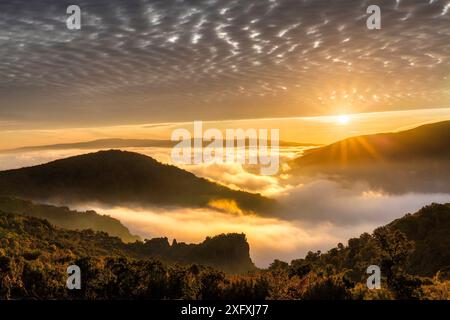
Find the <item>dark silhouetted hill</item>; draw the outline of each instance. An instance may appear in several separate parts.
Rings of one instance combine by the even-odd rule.
[[[213,200],[226,199],[235,201],[241,209],[262,212],[270,210],[274,204],[273,200],[265,198],[258,194],[253,194],[241,191],[235,191],[192,174],[174,166],[162,164],[150,157],[136,153],[114,150],[87,154],[54,161],[46,164],[25,168],[0,172],[0,195],[13,196],[29,199],[37,199],[41,201],[56,200],[63,203],[86,202],[96,201],[112,205],[132,205],[147,206],[152,205],[205,207]]]
[[[395,193],[410,192],[450,192],[450,121],[442,122],[424,125],[410,130],[394,133],[389,133],[352,137],[327,146],[307,151],[305,155],[291,162],[293,169],[297,174],[307,176],[325,176],[342,181],[351,181],[360,180],[367,181],[372,187]]]

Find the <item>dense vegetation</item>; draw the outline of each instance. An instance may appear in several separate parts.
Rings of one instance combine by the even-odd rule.
[[[282,274],[288,279],[292,279],[297,276],[301,279],[307,278],[319,270],[320,277],[316,279],[321,283],[325,279],[331,282],[323,286],[334,286],[336,281],[342,287],[351,288],[350,292],[360,298],[395,298],[399,299],[426,298],[450,298],[450,242],[450,205],[433,204],[423,208],[415,214],[410,214],[387,225],[376,229],[372,234],[364,233],[358,238],[349,239],[347,247],[341,244],[325,253],[317,252],[309,252],[304,259],[293,260],[290,264],[280,261],[275,261],[270,268]],[[382,271],[384,286],[384,290],[366,290],[365,281],[367,277],[366,270],[369,265],[379,265]]]
[[[67,207],[58,207],[50,205],[39,204],[26,200],[16,198],[4,197],[0,196],[0,210],[5,212],[14,213],[45,219],[55,226],[71,230],[80,230],[91,229],[94,231],[103,231],[110,235],[119,237],[126,242],[134,242],[140,238],[129,233],[129,230],[118,220],[106,215],[101,215],[92,210],[84,212],[80,212],[71,210]]]
[[[267,270],[255,270],[248,255],[248,246],[244,235],[232,234],[209,238],[199,245],[190,245],[174,242],[171,246],[165,238],[127,244],[102,232],[84,231],[70,231],[54,227],[45,220],[8,213],[0,213],[0,299],[34,298],[43,299],[195,299],[428,299],[450,299],[449,262],[449,225],[450,205],[433,204],[412,215],[408,215],[386,226],[376,229],[373,234],[363,234],[358,238],[349,240],[347,246],[340,244],[326,253],[310,252],[305,258],[294,260],[290,263],[275,260]],[[65,286],[67,265],[77,264],[82,269],[82,290],[67,290]],[[367,278],[366,267],[372,264],[380,265],[382,272],[382,290],[369,290],[365,283]],[[434,244],[440,245],[438,252],[425,253]],[[416,265],[417,259],[433,259],[429,261]],[[228,274],[216,269],[228,266]]]
[[[244,234],[236,234],[220,235],[212,238],[208,238],[200,244],[186,244],[175,240],[170,245],[167,238],[158,238],[130,243],[124,243],[120,238],[110,236],[104,232],[96,232],[91,230],[75,231],[54,227],[46,220],[9,213],[0,212],[0,236],[1,246],[5,256],[21,256],[31,254],[38,257],[42,254],[50,254],[50,261],[56,256],[58,261],[64,257],[103,256],[109,256],[126,257],[139,259],[152,258],[171,263],[178,262],[184,264],[195,263],[215,267],[230,272],[244,272],[255,268],[249,256],[249,247]]]
[[[262,212],[270,210],[274,205],[274,201],[255,194],[242,191],[236,191],[196,176],[174,166],[161,164],[152,158],[140,154],[115,150],[110,150],[57,160],[43,165],[0,172],[0,195],[9,196],[16,196],[28,199],[48,200],[57,199],[65,203],[84,202],[92,202],[96,201],[113,205],[153,205],[208,206],[212,201],[225,199],[235,201],[241,209]]]

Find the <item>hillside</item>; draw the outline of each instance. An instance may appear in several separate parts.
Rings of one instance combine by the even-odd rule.
[[[389,162],[402,161],[416,159],[438,159],[442,158],[447,159],[450,157],[450,148],[448,148],[450,139],[450,121],[444,121],[425,125],[409,130],[393,133],[385,133],[353,137],[323,147],[306,151],[306,155],[296,160],[300,166],[329,165],[349,166],[361,164],[372,164],[380,162]]]
[[[421,276],[434,276],[438,271],[450,270],[450,204],[431,204],[412,214],[408,214],[401,218],[396,220],[385,226],[376,229],[373,234],[364,233],[358,238],[349,239],[347,247],[341,244],[325,253],[314,253],[310,252],[306,258],[293,261],[293,267],[318,266],[325,267],[330,264],[339,270],[353,270],[349,273],[357,279],[363,275],[368,265],[375,264],[381,266],[386,255],[394,255],[396,259],[404,261],[403,269],[409,274]]]
[[[372,187],[395,193],[410,192],[450,192],[450,121],[442,122],[424,125],[410,130],[394,133],[389,133],[352,137],[327,146],[307,151],[304,156],[296,159],[291,163],[294,172],[299,175],[310,176],[324,176],[341,181],[349,181],[362,180],[368,182]]]
[[[365,233],[358,238],[350,239],[347,246],[340,244],[326,253],[311,252],[303,259],[293,260],[290,264],[277,260],[266,270],[256,270],[250,259],[248,243],[244,234],[229,234],[208,238],[200,244],[169,243],[167,238],[160,238],[127,244],[102,232],[84,231],[71,231],[55,227],[45,220],[15,214],[0,212],[0,299],[81,299],[85,300],[122,299],[227,299],[282,300],[299,299],[306,300],[389,299],[421,299],[446,300],[450,298],[449,263],[449,225],[450,205],[433,204],[377,229],[371,234]],[[81,290],[67,290],[64,285],[67,278],[66,267],[75,264],[81,268],[82,284]],[[379,265],[382,273],[382,288],[378,290],[368,290],[366,284],[366,268],[373,264]],[[235,274],[225,274],[217,269],[223,270]]]
[[[22,256],[26,258],[33,256],[32,260],[38,259],[41,255],[47,259],[73,259],[85,257],[99,257],[103,256],[122,257],[137,259],[156,259],[167,263],[198,264],[209,266],[229,272],[244,272],[255,269],[249,255],[249,246],[244,234],[229,234],[208,238],[200,244],[187,244],[174,242],[170,245],[167,238],[158,238],[130,243],[124,243],[117,237],[112,237],[103,232],[95,232],[91,230],[75,231],[55,227],[46,220],[9,213],[0,211],[0,252],[9,257]]]
[[[48,220],[52,224],[59,227],[71,230],[83,230],[90,229],[94,231],[102,231],[114,236],[121,238],[124,242],[132,242],[141,239],[137,236],[132,235],[126,227],[118,220],[106,215],[101,215],[93,211],[80,212],[72,210],[66,207],[59,207],[41,204],[37,204],[27,200],[23,200],[15,198],[0,197],[0,211],[8,212],[18,214],[35,217]]]
[[[258,194],[253,194],[241,191],[235,191],[189,173],[174,166],[162,164],[150,157],[136,153],[114,150],[109,150],[77,156],[55,161],[46,164],[25,168],[0,172],[0,195],[13,196],[44,201],[55,199],[62,203],[92,202],[96,201],[112,205],[131,205],[148,206],[152,205],[206,207],[213,200],[224,199],[235,200],[241,209],[262,212],[270,210],[274,204],[273,200],[265,198]]]
[[[431,275],[446,267],[450,270],[450,204],[433,204],[423,208],[414,214],[409,214],[392,222],[388,226],[401,231],[411,240],[415,243],[415,249],[410,259],[407,270],[414,274],[418,274]]]

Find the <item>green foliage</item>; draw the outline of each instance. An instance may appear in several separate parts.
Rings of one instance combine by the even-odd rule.
[[[450,204],[437,204],[435,203],[423,208],[414,214],[409,214],[402,218],[396,220],[389,224],[389,226],[400,231],[405,234],[408,239],[414,242],[415,248],[410,257],[406,268],[409,273],[417,275],[433,276],[440,270],[450,266]]]
[[[347,246],[340,244],[326,253],[310,252],[302,259],[295,259],[290,264],[276,259],[266,270],[256,270],[250,260],[248,243],[244,234],[221,235],[206,239],[203,243],[196,245],[174,242],[170,245],[167,238],[158,238],[128,244],[103,232],[95,232],[91,230],[75,231],[56,228],[46,220],[14,214],[0,212],[0,299],[202,299],[206,300],[227,299],[310,299],[314,300],[377,299],[449,299],[450,292],[449,267],[446,263],[447,251],[438,262],[431,265],[437,271],[432,278],[428,276],[430,268],[418,269],[411,266],[411,260],[418,256],[426,256],[422,242],[433,243],[433,234],[442,234],[440,229],[445,229],[448,206],[432,205],[413,215],[409,215],[386,226],[376,229],[372,235],[366,233],[357,238],[349,240]],[[66,267],[72,264],[78,265],[82,271],[82,290],[66,290],[65,283],[67,278]],[[373,264],[380,265],[382,273],[382,289],[371,290],[366,287],[366,268]],[[429,230],[420,229],[421,221],[426,221]],[[414,241],[406,235],[415,231]],[[241,274],[230,274],[223,271],[239,272]],[[410,273],[410,269],[418,273]]]
[[[384,227],[377,228],[372,235],[365,233],[358,238],[349,239],[347,247],[341,244],[325,253],[317,252],[309,252],[304,259],[293,260],[290,264],[276,259],[268,268],[270,272],[271,298],[278,299],[428,299],[448,296],[448,284],[450,265],[449,259],[450,211],[450,205],[433,204],[422,209],[413,215],[409,214],[402,218],[395,221]],[[382,273],[382,290],[368,290],[365,282],[367,278],[366,270],[369,265],[379,265]],[[425,278],[436,274],[435,279]]]
[[[93,211],[80,212],[71,210],[66,207],[58,207],[49,205],[37,204],[30,201],[16,198],[6,197],[0,196],[0,210],[6,212],[13,213],[45,219],[55,226],[71,230],[82,230],[91,229],[95,231],[102,231],[114,236],[120,237],[124,242],[135,242],[140,237],[131,235],[128,229],[118,220],[105,215],[100,215]]]
[[[346,300],[351,298],[351,294],[347,287],[342,274],[332,275],[327,275],[314,273],[310,273],[306,279],[306,283],[303,290],[301,297],[306,300]]]

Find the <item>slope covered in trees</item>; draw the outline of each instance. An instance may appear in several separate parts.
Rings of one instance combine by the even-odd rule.
[[[450,204],[433,204],[423,208],[414,214],[409,214],[400,219],[394,221],[387,226],[398,230],[405,234],[408,239],[414,242],[415,248],[410,259],[407,267],[408,271],[414,274],[425,275],[431,276],[440,270],[447,268],[450,272]]]
[[[145,259],[154,258],[164,262],[188,264],[193,263],[202,264],[230,272],[244,272],[255,269],[249,255],[249,246],[244,234],[234,234],[220,235],[212,238],[208,238],[200,244],[190,244],[174,242],[170,245],[167,238],[158,238],[130,243],[124,243],[120,238],[110,236],[104,232],[96,232],[91,230],[75,231],[55,227],[46,220],[9,213],[0,212],[0,238],[3,254],[7,256],[34,256],[38,258],[41,254],[60,259],[79,257],[109,256],[126,257],[137,259]]]
[[[198,177],[174,166],[161,164],[152,158],[140,154],[115,150],[110,150],[62,159],[38,166],[0,172],[0,195],[16,196],[28,199],[48,200],[55,199],[67,203],[96,201],[113,205],[134,205],[147,206],[151,205],[186,206],[207,206],[211,201],[225,199],[235,201],[241,209],[262,212],[271,210],[274,205],[274,201],[255,194],[232,190],[228,188]]]
[[[400,244],[405,245],[408,257],[404,262],[405,271],[411,274],[421,276],[432,276],[442,270],[450,269],[450,204],[431,204],[412,214],[408,214],[403,217],[375,230],[373,234],[364,233],[358,238],[349,239],[347,247],[341,244],[325,253],[317,252],[308,254],[304,261],[311,261],[322,266],[331,265],[341,270],[350,269],[356,270],[358,274],[362,274],[365,268],[371,264],[379,264],[383,257],[380,254],[380,243],[384,241],[392,245],[392,253],[401,249]],[[301,259],[295,263],[300,263]],[[398,243],[399,247],[395,247]]]
[[[0,212],[0,299],[38,298],[43,299],[285,299],[450,299],[448,232],[449,205],[433,204],[412,215],[408,215],[374,231],[349,240],[347,246],[340,244],[326,253],[310,252],[305,258],[294,260],[290,263],[275,260],[267,270],[256,270],[250,260],[244,235],[232,234],[209,238],[199,245],[169,244],[165,238],[127,244],[104,233],[89,231],[70,231],[53,227],[45,220],[13,214]],[[67,278],[66,267],[72,264],[78,265],[82,271],[82,290],[66,290],[65,283]],[[380,266],[382,276],[381,289],[369,290],[366,285],[367,267],[374,264]],[[423,251],[440,242],[445,243],[439,247],[440,254],[427,255]],[[238,271],[240,275],[226,274],[214,268],[202,266],[197,263]],[[415,265],[416,259],[433,259],[428,261]]]
[[[368,266],[375,265],[380,266],[386,291],[377,292],[385,298],[407,299],[416,298],[424,298],[425,292],[431,288],[423,288],[434,282],[429,277],[435,277],[436,283],[445,283],[439,290],[445,293],[446,299],[450,296],[450,289],[448,280],[450,280],[450,205],[433,204],[423,208],[416,213],[407,215],[385,226],[377,228],[372,234],[364,233],[358,238],[349,239],[347,247],[341,244],[325,253],[319,252],[309,252],[305,258],[293,260],[290,264],[277,260],[272,264],[271,269],[284,272],[289,279],[296,276],[305,277],[312,272],[319,270],[325,274],[335,275],[339,274],[344,284],[353,286],[358,283],[364,284],[367,277],[366,270]],[[359,294],[368,297],[372,295],[361,284],[358,290],[362,290]]]
[[[101,215],[92,210],[84,212],[73,211],[66,207],[58,207],[50,205],[39,204],[26,200],[16,198],[4,197],[0,196],[0,210],[5,212],[14,213],[45,219],[55,226],[71,230],[80,230],[91,229],[95,231],[102,231],[114,236],[119,237],[126,242],[132,242],[141,239],[137,236],[132,235],[126,227],[118,220],[106,215]]]

